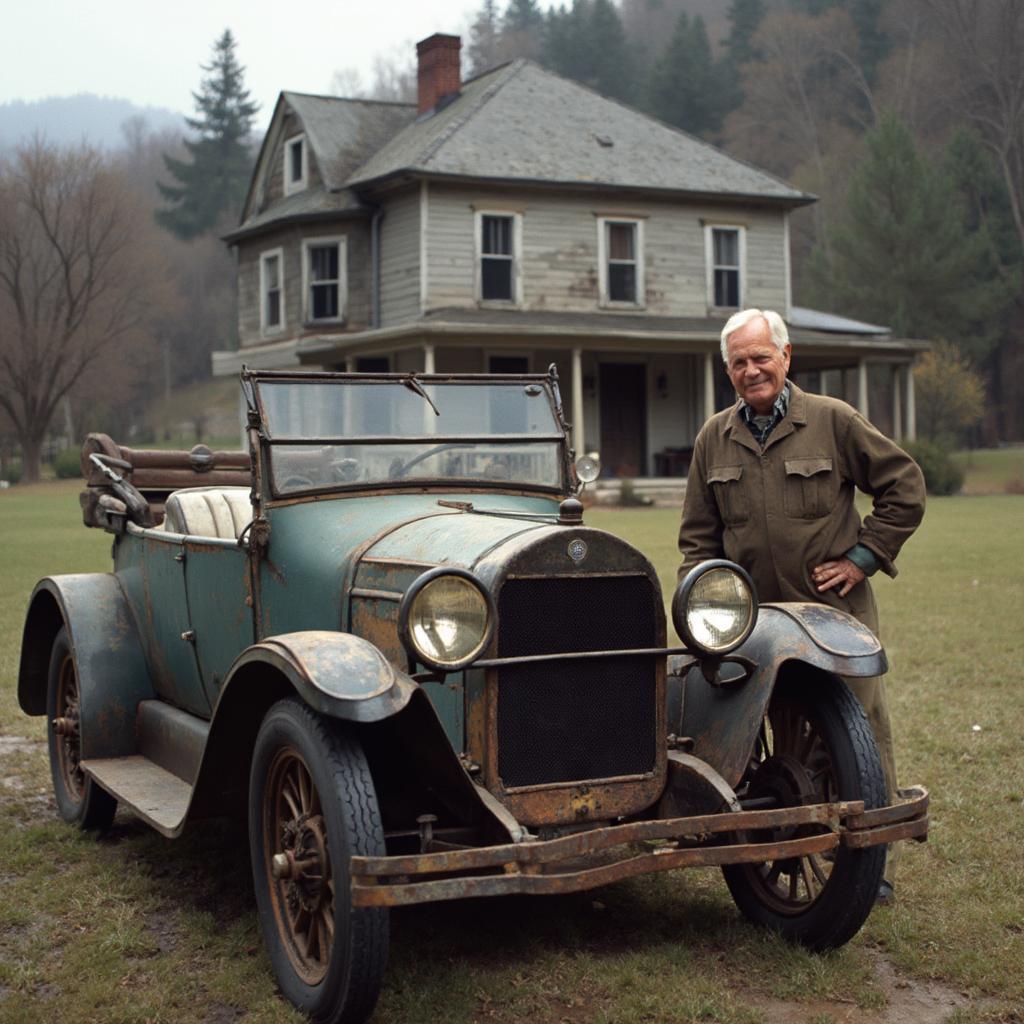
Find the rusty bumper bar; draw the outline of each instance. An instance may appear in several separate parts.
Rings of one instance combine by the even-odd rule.
[[[473,847],[410,855],[351,858],[352,901],[355,906],[396,906],[450,899],[518,893],[551,894],[585,890],[642,874],[678,868],[761,862],[826,852],[841,845],[858,849],[905,839],[926,840],[928,828],[928,792],[920,786],[900,791],[900,800],[889,806],[865,812],[862,800],[808,805],[789,808],[732,812],[616,825],[550,840],[488,847]],[[820,833],[766,842],[743,842],[751,833],[821,825]],[[709,843],[711,836],[728,833],[725,843]]]

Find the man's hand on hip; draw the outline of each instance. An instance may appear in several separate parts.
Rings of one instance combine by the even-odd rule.
[[[839,586],[839,596],[845,596],[858,584],[866,578],[865,573],[848,558],[844,557],[839,559],[823,563],[815,567],[810,573],[819,593]]]

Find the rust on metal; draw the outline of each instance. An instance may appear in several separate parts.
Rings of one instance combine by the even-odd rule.
[[[549,840],[394,856],[351,858],[355,906],[392,906],[455,898],[513,893],[542,894],[584,890],[648,872],[678,868],[753,863],[801,857],[842,846],[865,848],[908,838],[926,838],[929,818],[920,810],[928,794],[921,788],[914,799],[883,809],[886,818],[899,817],[889,824],[854,829],[851,824],[865,816],[863,801],[844,801],[765,810],[734,811],[606,826]],[[772,842],[736,843],[736,834],[819,825],[821,832]],[[618,849],[623,849],[622,855],[592,867],[580,866],[579,859]],[[727,841],[713,844],[708,840],[724,833]]]
[[[858,830],[905,820],[911,814],[915,817],[924,815],[929,807],[929,793],[922,787],[913,787],[899,791],[900,800],[890,806],[866,811],[862,814],[852,817],[847,823],[849,828]]]

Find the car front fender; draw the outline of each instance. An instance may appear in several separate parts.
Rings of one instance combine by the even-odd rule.
[[[734,654],[753,663],[751,674],[737,682],[708,682],[691,656],[670,658],[668,684],[668,720],[670,730],[680,737],[692,738],[691,752],[717,770],[733,788],[745,772],[773,690],[782,674],[816,669],[824,685],[829,685],[828,676],[868,677],[884,674],[888,668],[886,656],[876,636],[854,617],[825,605],[806,603],[762,604],[754,632]],[[738,674],[736,666],[725,664],[721,675]]]
[[[353,722],[376,722],[390,717],[405,707],[418,686],[410,677],[396,669],[372,643],[355,635],[331,631],[303,631],[274,636],[250,647],[235,660],[220,696],[230,691],[234,677],[242,675],[255,663],[274,667],[287,679],[306,703],[323,714]]]
[[[112,574],[66,574],[45,578],[38,583],[30,600],[24,628],[18,680],[18,696],[21,709],[30,715],[46,714],[48,669],[53,641],[62,626],[66,626],[74,658],[79,687],[81,751],[82,759],[124,756],[136,752],[135,720],[138,703],[155,695],[135,623],[117,577]]]

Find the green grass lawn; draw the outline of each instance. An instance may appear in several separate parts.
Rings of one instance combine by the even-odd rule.
[[[1024,493],[1024,446],[956,452],[953,458],[965,471],[964,494],[985,494],[1006,493],[1008,484],[1017,488],[1014,493]]]
[[[700,1021],[745,1024],[766,1019],[765,1000],[790,1001],[793,1020],[840,1021],[855,1008],[878,1011],[891,991],[878,969],[880,950],[906,979],[940,980],[968,997],[956,1021],[1020,1021],[1024,995],[1024,691],[1019,675],[1024,661],[1023,498],[996,496],[933,499],[922,527],[901,555],[899,579],[877,582],[902,779],[930,787],[933,797],[930,841],[905,848],[897,879],[898,903],[876,913],[848,947],[826,956],[815,956],[766,937],[742,923],[717,872],[663,874],[561,898],[470,901],[405,909],[392,914],[392,957],[376,1022],[516,1022],[530,1017],[536,1024]],[[256,925],[244,831],[230,824],[197,825],[172,844],[122,813],[110,834],[97,841],[55,820],[41,722],[21,715],[14,695],[23,612],[35,580],[47,573],[108,569],[110,537],[81,525],[74,482],[0,491],[0,954],[0,1022],[300,1021],[276,993]],[[676,579],[676,511],[594,509],[586,521],[632,540],[656,563],[667,595]]]

